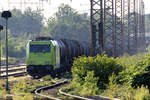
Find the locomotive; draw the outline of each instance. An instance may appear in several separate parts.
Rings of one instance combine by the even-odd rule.
[[[39,78],[44,76],[47,75],[56,76],[54,75],[59,75],[67,71],[70,71],[74,58],[74,57],[83,56],[81,55],[89,56],[89,51],[90,53],[89,47],[89,43],[75,40],[63,39],[53,39],[49,37],[38,37],[33,40],[29,40],[26,47],[26,57],[27,73],[31,76],[35,78]]]

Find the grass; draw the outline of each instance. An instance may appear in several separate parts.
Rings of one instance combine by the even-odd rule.
[[[117,77],[112,75],[109,79],[110,81],[108,85],[106,91],[105,89],[103,93],[101,93],[101,95],[106,96],[112,98],[118,98],[122,100],[149,100],[150,96],[149,91],[150,90],[146,87],[141,86],[140,88],[133,88],[130,86],[127,85],[129,84],[122,84],[124,85],[117,84],[116,78]]]
[[[10,91],[11,95],[14,95],[12,96],[8,96],[6,91],[5,90],[5,80],[0,80],[0,100],[3,99],[5,100],[7,98],[13,98],[13,100],[44,100],[44,99],[40,97],[33,94],[33,92],[36,88],[44,86],[53,84],[53,83],[57,82],[57,79],[54,79],[54,81],[52,81],[50,76],[45,76],[45,77],[38,80],[37,79],[35,80],[29,77],[19,78],[21,77],[15,78],[11,78],[11,80],[9,82],[9,88],[11,89]]]
[[[137,63],[138,62],[139,62],[145,59],[148,54],[149,53],[141,53],[139,54],[133,55],[131,56],[127,54],[125,54],[118,59],[121,64],[127,66],[131,66]]]

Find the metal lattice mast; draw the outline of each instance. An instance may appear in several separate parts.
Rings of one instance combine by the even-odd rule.
[[[101,51],[105,50],[108,55],[113,56],[119,56],[125,52],[128,52],[129,54],[133,54],[137,52],[137,48],[141,48],[145,43],[145,16],[144,18],[145,10],[143,0],[95,0],[91,0],[91,54],[96,54],[96,47],[98,47],[97,50]]]
[[[90,41],[90,53],[92,56],[96,54],[96,51],[101,52],[104,50],[103,37],[103,0],[93,0],[89,1],[91,2],[91,26]],[[99,48],[96,48],[97,47]]]
[[[136,24],[135,17],[136,19],[135,6],[135,0],[129,0],[128,5],[129,3],[129,8],[128,23],[128,30],[129,28],[128,33],[128,43],[129,41],[128,46],[128,53],[130,54],[134,54],[137,50],[136,46],[137,42],[136,40],[137,36],[137,33],[135,31]]]
[[[122,20],[123,22],[122,18],[123,20],[123,8],[122,4],[123,6],[122,0],[115,0],[115,35],[116,47],[116,51],[115,49],[116,53],[115,55],[118,56],[124,52],[123,39],[124,34],[123,33],[123,25]]]
[[[116,47],[115,36],[114,20],[114,0],[104,0],[104,48],[107,54],[112,55],[110,56],[115,56]]]
[[[128,3],[130,1],[126,0],[123,0],[123,32],[124,36],[123,40],[124,44],[124,52],[122,53],[128,52],[128,47],[129,49],[128,42],[128,14],[129,16],[128,12],[129,8]]]
[[[141,42],[140,37],[140,4],[141,0],[137,0],[137,25],[138,23],[137,28],[137,34],[138,32],[137,37],[137,49],[139,52],[140,48],[139,50],[140,46],[140,40]]]
[[[141,0],[139,0],[139,30],[138,28],[139,32],[139,39],[138,44],[139,46],[137,47],[141,48],[142,44],[141,46],[142,42],[141,43],[142,40],[142,35],[141,26],[142,28],[141,19],[142,17],[141,16],[142,10],[141,12],[142,7],[141,4]]]
[[[142,29],[141,27],[142,37],[142,46],[144,47],[143,50],[145,47],[145,41],[146,43],[145,36],[145,8],[143,0],[142,0],[141,5],[142,5],[142,9],[140,10],[142,10],[141,17],[142,17],[141,19],[141,23]]]
[[[146,30],[145,25],[146,27],[145,22],[145,5],[143,1],[143,28],[144,40],[144,45],[146,41]]]
[[[140,49],[143,49],[145,41],[144,43],[145,38],[144,40],[145,36],[145,28],[144,30],[145,26],[144,13],[144,5],[143,0],[140,0],[139,5],[139,38],[140,40],[139,41]]]
[[[139,25],[138,20],[138,0],[134,0],[134,33],[135,39],[134,37],[135,45],[134,43],[135,47],[135,54],[137,52],[138,48],[138,23]]]

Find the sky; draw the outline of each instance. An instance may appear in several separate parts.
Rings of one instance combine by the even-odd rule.
[[[46,2],[43,2],[44,7],[42,7],[42,2],[41,2],[42,0],[0,0],[0,11],[9,10],[13,8],[22,8],[22,10],[23,12],[25,7],[26,9],[29,5],[31,8],[31,5],[33,9],[42,8],[40,9],[44,8],[45,10],[44,9],[44,14],[49,17],[50,16],[54,14],[54,11],[55,13],[58,9],[58,6],[63,3],[65,4],[69,4],[70,5],[75,9],[80,12],[85,12],[83,11],[89,12],[90,6],[90,0],[44,0]],[[29,3],[25,5],[24,2],[28,2]],[[34,1],[34,3],[32,2]],[[9,5],[8,3],[9,1]]]
[[[45,11],[44,9],[44,14],[48,17],[52,15],[54,15],[52,14],[58,10],[59,9],[57,9],[60,4],[62,3],[71,5],[71,6],[81,13],[84,12],[89,12],[90,6],[90,0],[44,0],[45,2],[43,3],[44,7]],[[42,10],[42,2],[38,2],[41,1],[42,1],[42,0],[0,0],[0,11],[9,10],[13,8],[22,8],[22,12],[24,9],[25,8],[29,6],[31,7],[31,5],[33,9],[41,8]],[[150,13],[150,0],[144,0],[145,4],[145,12],[146,14]],[[25,5],[24,3],[23,5],[23,2],[27,2],[29,3]],[[21,1],[22,1],[22,5],[21,2]],[[34,1],[34,3],[32,2]],[[8,3],[9,1],[9,5]]]
[[[150,0],[143,0],[145,4],[145,12],[146,14],[150,14]]]

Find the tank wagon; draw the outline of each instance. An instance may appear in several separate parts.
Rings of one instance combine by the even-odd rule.
[[[88,56],[89,54],[89,43],[85,42],[75,41],[77,40],[59,39],[54,39],[47,37],[39,37],[34,40],[30,40],[27,45],[26,53],[26,57],[27,73],[33,77],[35,78],[39,78],[41,77],[49,74],[53,76],[58,75],[67,71],[70,71],[73,61],[74,57],[77,57],[83,55]]]

